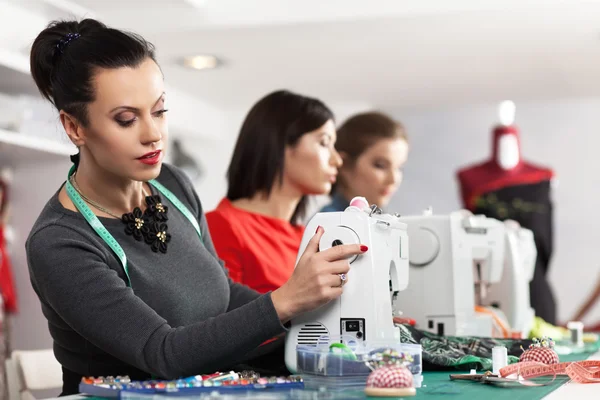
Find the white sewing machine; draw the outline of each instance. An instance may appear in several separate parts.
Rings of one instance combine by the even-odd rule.
[[[513,332],[520,332],[523,338],[528,337],[535,317],[535,310],[531,307],[529,286],[534,274],[537,252],[533,232],[520,226],[516,221],[506,220],[505,225],[505,244],[506,248],[504,269],[501,280],[492,286],[487,297],[487,303],[497,306],[504,314],[510,327]]]
[[[497,282],[501,279],[504,257],[504,224],[500,221],[473,214],[464,210],[451,213],[447,215],[433,215],[431,210],[426,210],[424,214],[419,216],[404,216],[399,219],[408,225],[408,235],[410,239],[410,282],[407,289],[398,294],[394,307],[397,313],[415,320],[417,328],[441,335],[456,336],[477,336],[492,337],[492,316],[475,313],[476,283],[482,292],[487,288],[488,283]]]
[[[373,208],[369,209],[365,199],[358,207],[355,198],[344,212],[317,213],[308,223],[299,251],[298,259],[319,225],[324,228],[324,233],[320,241],[320,252],[340,244],[366,244],[369,248],[368,252],[350,259],[350,271],[342,295],[337,299],[313,311],[305,313],[291,321],[291,328],[286,337],[285,350],[285,360],[287,368],[294,374],[297,367],[296,348],[297,344],[316,344],[320,336],[332,337],[343,335],[359,341],[367,341],[380,344],[399,343],[399,329],[393,325],[393,311],[390,291],[397,293],[405,289],[408,283],[408,238],[405,224],[401,223],[396,216],[381,213]]]

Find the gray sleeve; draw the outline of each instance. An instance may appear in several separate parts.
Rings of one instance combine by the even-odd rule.
[[[284,331],[276,313],[269,294],[259,296],[234,310],[189,326],[174,328],[138,297],[108,265],[104,253],[71,228],[59,225],[51,225],[31,236],[27,244],[27,252],[32,284],[44,302],[48,304],[66,324],[83,337],[108,353],[138,368],[158,376],[168,379],[196,374],[200,371],[211,371],[230,365],[266,340]]]

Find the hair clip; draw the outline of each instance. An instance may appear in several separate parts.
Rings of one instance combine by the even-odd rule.
[[[60,51],[61,54],[63,54],[65,49],[71,41],[79,38],[82,36],[78,33],[69,33],[59,40],[59,41],[56,45],[56,50]]]

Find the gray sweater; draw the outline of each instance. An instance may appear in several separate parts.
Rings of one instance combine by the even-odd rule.
[[[26,246],[31,282],[39,298],[54,341],[54,353],[64,369],[83,376],[120,375],[140,376],[141,371],[166,379],[211,372],[234,364],[267,339],[284,332],[269,294],[262,295],[229,279],[222,263],[217,258],[198,197],[186,176],[173,166],[163,165],[158,181],[175,194],[198,219],[204,240],[202,244],[193,226],[174,205],[161,195],[163,203],[168,206],[168,229],[172,236],[166,254],[153,252],[149,245],[125,233],[125,226],[120,220],[100,217],[101,222],[120,244],[127,255],[131,287],[127,287],[123,269],[117,257],[80,214],[64,208],[58,200],[58,191],[48,202],[31,231]]]

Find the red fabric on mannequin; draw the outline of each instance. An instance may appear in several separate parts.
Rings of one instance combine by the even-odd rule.
[[[504,187],[515,186],[525,184],[531,184],[551,180],[554,176],[554,172],[550,169],[542,167],[523,161],[521,154],[519,131],[515,126],[499,126],[494,129],[493,136],[493,141],[492,156],[489,160],[460,169],[457,174],[460,184],[462,201],[464,207],[472,211],[475,209],[475,202],[478,197],[488,192],[500,189]],[[513,168],[509,170],[505,170],[501,168],[498,162],[498,147],[499,139],[504,135],[510,135],[515,136],[519,145],[519,163]]]

